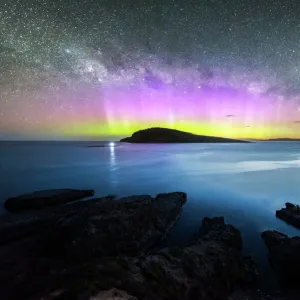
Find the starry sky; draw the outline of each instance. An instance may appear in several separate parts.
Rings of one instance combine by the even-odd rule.
[[[237,138],[276,138],[281,137],[300,138],[300,6],[297,0],[229,0],[56,0],[2,0],[0,6],[0,139],[114,139],[132,134],[136,130],[154,126],[168,127],[200,134]]]

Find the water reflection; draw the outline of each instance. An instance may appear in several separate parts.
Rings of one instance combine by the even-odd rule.
[[[116,146],[114,142],[110,142],[109,144],[110,158],[110,180],[113,187],[113,188],[117,188],[119,182],[118,179],[117,169],[116,156]]]

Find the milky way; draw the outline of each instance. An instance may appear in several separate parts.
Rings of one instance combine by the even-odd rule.
[[[38,0],[3,0],[0,6],[0,138],[110,138],[130,134],[136,130],[152,126],[162,126],[190,131],[194,133],[243,138],[300,137],[300,6],[297,1],[221,0],[200,1],[154,0],[146,1],[130,0],[118,1],[100,0],[96,1],[62,0],[58,1]]]

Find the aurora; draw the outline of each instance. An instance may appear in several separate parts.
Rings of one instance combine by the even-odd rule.
[[[298,32],[291,24],[298,21],[298,16],[291,13],[290,23],[278,24],[265,12],[265,26],[256,27],[251,25],[259,22],[257,15],[252,15],[249,29],[247,22],[235,27],[234,23],[227,25],[225,16],[216,20],[214,11],[210,11],[210,19],[201,13],[210,9],[203,4],[196,7],[197,15],[192,5],[181,15],[174,9],[164,16],[164,23],[154,21],[158,15],[145,4],[141,4],[145,13],[144,17],[134,13],[138,8],[123,7],[111,12],[107,1],[91,10],[85,8],[69,12],[70,7],[62,3],[59,10],[53,10],[50,4],[29,6],[18,1],[11,1],[0,14],[1,36],[0,48],[2,65],[0,87],[0,138],[13,138],[19,136],[29,139],[35,138],[114,139],[132,134],[136,130],[157,126],[177,129],[199,134],[233,138],[263,139],[284,137],[289,138],[300,138],[300,73],[299,69]],[[163,11],[164,3],[156,3],[153,7]],[[290,25],[296,30],[286,35]],[[276,38],[267,28],[274,28]],[[62,21],[60,14],[63,10],[66,17]],[[210,31],[210,38],[202,35]],[[153,33],[146,34],[146,29]],[[145,24],[140,26],[132,24]],[[243,37],[244,32],[248,38]]]

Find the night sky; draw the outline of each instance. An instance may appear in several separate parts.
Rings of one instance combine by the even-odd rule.
[[[0,139],[111,139],[128,135],[139,129],[155,126],[169,127],[201,134],[243,138],[300,137],[300,1],[266,0],[180,0],[59,0],[2,0],[0,6]]]

